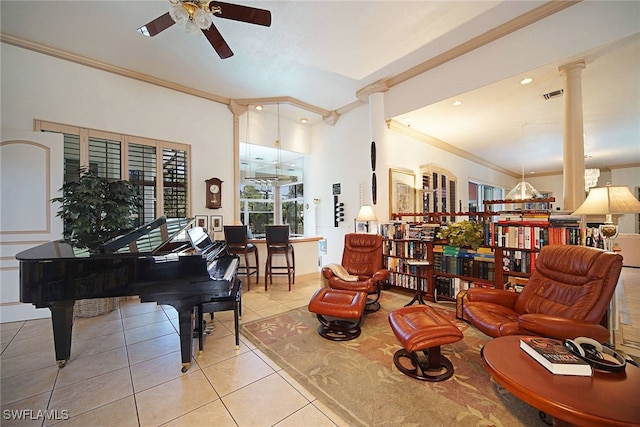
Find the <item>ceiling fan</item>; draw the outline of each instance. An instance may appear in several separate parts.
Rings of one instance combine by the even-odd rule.
[[[271,23],[271,13],[267,10],[209,0],[169,0],[172,5],[169,11],[136,30],[145,36],[152,37],[170,27],[175,23],[184,24],[187,32],[196,34],[202,31],[221,59],[229,58],[234,54],[212,21],[212,16],[270,27]]]

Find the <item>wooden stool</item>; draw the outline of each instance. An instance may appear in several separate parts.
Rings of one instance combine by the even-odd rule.
[[[452,323],[429,306],[420,305],[404,307],[389,313],[389,322],[394,333],[404,348],[397,351],[393,358],[395,366],[403,373],[413,378],[426,381],[442,381],[448,379],[453,375],[454,371],[451,361],[442,355],[439,346],[456,342],[463,338],[462,332]],[[408,368],[401,363],[401,358],[406,358],[411,362],[412,368]]]
[[[335,341],[347,341],[358,337],[361,332],[360,326],[364,310],[367,300],[367,293],[362,291],[354,291],[325,288],[321,288],[314,293],[307,308],[311,312],[316,313],[317,317],[321,324],[318,329],[318,333],[324,338]]]

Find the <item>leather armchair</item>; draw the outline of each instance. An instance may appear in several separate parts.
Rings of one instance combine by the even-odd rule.
[[[504,290],[479,288],[468,289],[463,308],[465,319],[487,335],[494,337],[509,335],[533,335],[549,337],[563,340],[584,336],[591,338],[603,343],[609,339],[609,331],[600,324],[606,312],[616,287],[622,266],[622,259],[620,255],[588,247],[567,245],[544,246],[538,256],[534,271],[520,294]]]
[[[365,312],[376,312],[380,307],[379,301],[381,289],[381,283],[389,278],[389,271],[383,268],[382,243],[381,235],[351,233],[345,236],[345,244],[341,264],[348,274],[359,277],[356,281],[350,281],[344,280],[337,276],[330,268],[324,267],[322,273],[330,288],[366,292],[371,296],[367,301]]]

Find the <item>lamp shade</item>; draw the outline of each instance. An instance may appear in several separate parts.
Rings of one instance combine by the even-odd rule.
[[[377,217],[376,217],[371,205],[363,205],[360,209],[358,214],[356,218],[357,221],[377,221]]]
[[[640,212],[640,201],[634,197],[627,186],[613,186],[609,184],[603,187],[595,187],[591,189],[586,199],[578,209],[572,215],[604,215],[613,214],[636,213]]]

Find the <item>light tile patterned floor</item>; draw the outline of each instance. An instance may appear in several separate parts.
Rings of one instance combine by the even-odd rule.
[[[199,356],[196,351],[190,370],[185,374],[180,373],[181,366],[177,314],[172,307],[140,302],[135,299],[121,302],[117,310],[97,318],[76,318],[73,330],[72,357],[63,370],[56,367],[50,319],[0,324],[2,354],[0,374],[1,385],[2,426],[166,426],[342,426],[346,424],[329,409],[325,407],[250,343],[241,337],[240,349],[235,349],[232,312],[216,312],[214,331],[206,337],[205,352]],[[320,287],[319,274],[297,278],[291,292],[287,291],[286,278],[276,279],[266,292],[261,284],[244,293],[242,323],[306,305],[314,291]],[[14,420],[9,410],[28,419]],[[46,421],[46,416],[60,418]]]
[[[214,331],[207,337],[204,355],[197,355],[186,375],[180,372],[181,366],[177,314],[173,308],[134,300],[122,301],[117,310],[98,318],[76,319],[73,331],[72,357],[63,370],[56,367],[50,319],[0,324],[0,377],[1,426],[133,426],[276,426],[281,427],[346,426],[344,422],[241,336],[240,350],[235,349],[232,312],[216,313]],[[290,293],[285,280],[276,280],[266,293],[263,286],[253,286],[251,291],[243,293],[243,323],[306,305],[312,295],[321,285],[319,276],[298,277]],[[628,307],[637,317],[640,286],[625,286],[625,294],[629,301]],[[627,272],[630,284],[637,285],[638,269]],[[67,413],[71,416],[66,420],[42,420],[46,415],[64,418]],[[10,419],[12,414],[9,410],[28,418],[21,420]]]

